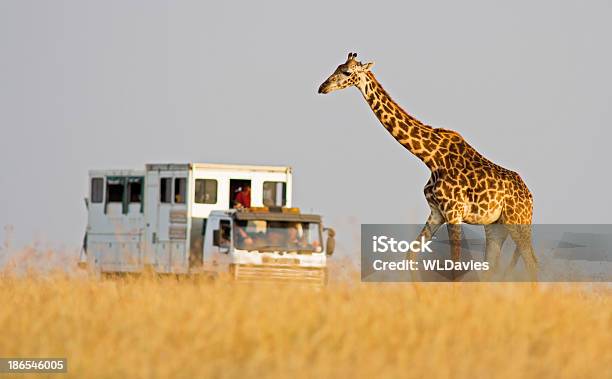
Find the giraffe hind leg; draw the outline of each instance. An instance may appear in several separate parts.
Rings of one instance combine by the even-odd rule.
[[[503,276],[505,278],[507,278],[514,269],[521,255],[519,250],[517,246],[514,251],[511,260],[509,264],[505,270]]]
[[[531,232],[531,225],[507,225],[511,238],[515,241],[516,247],[509,269],[515,267],[519,254],[523,260],[531,281],[537,281],[537,259],[532,245]]]
[[[520,251],[517,246],[514,251],[510,262],[504,273],[504,277],[506,277],[511,273],[509,272],[513,271],[521,255]],[[532,257],[536,264],[537,266],[539,264],[537,257],[533,248],[531,249],[530,249]]]

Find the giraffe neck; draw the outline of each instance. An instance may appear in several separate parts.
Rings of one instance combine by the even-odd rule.
[[[369,105],[376,116],[389,133],[402,145],[423,162],[432,170],[438,166],[438,162],[433,158],[439,142],[439,138],[434,132],[433,128],[422,123],[404,111],[387,93],[371,72],[365,73],[365,80],[361,80],[358,86],[364,98]]]

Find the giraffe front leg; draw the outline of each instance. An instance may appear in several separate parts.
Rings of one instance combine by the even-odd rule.
[[[444,218],[440,212],[436,209],[432,207],[430,214],[425,224],[418,237],[419,240],[422,236],[428,242],[435,234],[440,227],[444,222]]]
[[[459,223],[454,224],[448,223],[448,233],[451,245],[451,258],[453,263],[461,261],[461,224]],[[458,272],[453,268],[451,275],[452,280],[454,281],[458,279]]]
[[[449,212],[446,217],[447,221],[447,226],[451,249],[450,255],[453,263],[461,261],[461,227],[462,219],[461,214],[457,211],[453,212]],[[453,268],[451,275],[452,280],[454,281],[458,279],[458,272]]]
[[[461,257],[461,223],[454,224],[448,223],[448,233],[451,244],[451,259],[455,262],[460,261]]]
[[[440,212],[432,206],[430,214],[423,228],[416,239],[420,241],[422,237],[425,241],[429,241],[435,234],[440,227],[444,222],[444,218]],[[417,261],[417,252],[410,252],[407,254],[407,258],[412,261]],[[420,277],[416,271],[411,271],[411,276],[413,281],[416,281],[420,280]]]
[[[497,272],[499,258],[503,244],[507,237],[508,231],[504,225],[498,224],[493,224],[489,225],[484,225],[486,242],[485,255],[485,259],[489,264],[489,269],[484,276],[485,280],[490,280],[493,275]]]

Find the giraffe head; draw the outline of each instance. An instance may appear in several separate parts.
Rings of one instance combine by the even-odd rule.
[[[324,94],[330,93],[330,92],[343,89],[352,86],[358,86],[365,78],[365,74],[371,69],[374,64],[373,62],[363,64],[356,60],[357,53],[349,53],[346,62],[338,66],[334,72],[330,75],[328,79],[323,82],[319,88],[318,92]]]

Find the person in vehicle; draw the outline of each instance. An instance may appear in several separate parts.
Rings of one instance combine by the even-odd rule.
[[[250,235],[246,232],[244,227],[237,225],[236,226],[236,234],[238,245],[241,248],[252,248],[254,242]]]
[[[263,205],[267,207],[277,206],[276,205],[276,204],[273,191],[269,187],[269,186],[264,185],[263,194]]]
[[[300,231],[301,225],[298,223],[293,223],[288,226],[287,231],[287,246],[290,248],[303,248],[307,246],[307,242],[306,242],[303,234],[300,238]]]
[[[235,198],[234,203],[235,208],[250,208],[251,204],[251,188],[249,184],[247,184],[242,187],[241,191],[237,194]]]
[[[221,228],[220,238],[219,245],[221,247],[226,247],[230,246],[231,242],[231,237],[229,234],[229,229]]]
[[[299,239],[299,235],[298,226],[294,223],[293,223],[288,226],[287,231],[287,244],[292,245],[296,245],[300,242]]]

